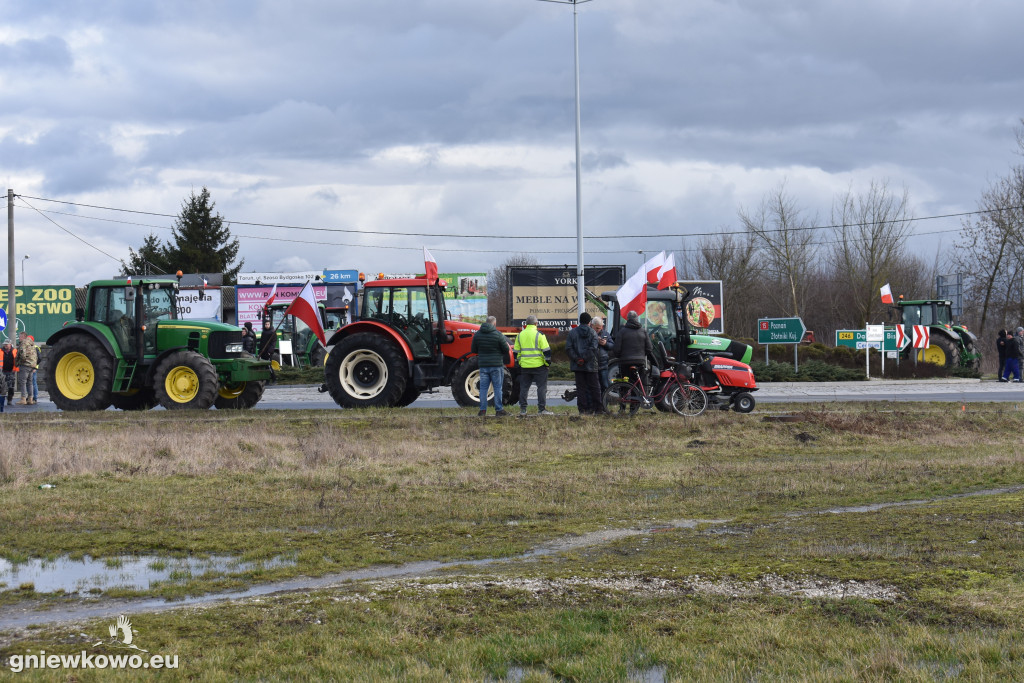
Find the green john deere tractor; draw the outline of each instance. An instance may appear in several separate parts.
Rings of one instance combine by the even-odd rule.
[[[146,410],[158,404],[168,409],[249,408],[259,402],[271,373],[271,364],[243,352],[241,330],[235,326],[211,321],[177,320],[176,280],[145,279],[96,281],[89,285],[86,308],[80,321],[66,326],[46,340],[50,349],[46,366],[46,383],[51,400],[64,411],[103,410],[111,406],[124,410]]]
[[[916,350],[918,360],[935,364],[950,369],[961,367],[980,370],[982,355],[977,342],[977,337],[964,326],[953,321],[952,310],[952,302],[948,300],[925,300],[905,301],[901,299],[895,305],[900,317],[899,322],[906,326],[907,335],[911,333],[910,326],[923,325],[929,328],[929,348]],[[915,350],[909,346],[904,350],[904,357],[912,358]]]

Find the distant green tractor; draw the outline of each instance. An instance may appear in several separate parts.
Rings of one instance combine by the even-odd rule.
[[[948,300],[926,300],[906,301],[900,300],[895,303],[900,316],[899,322],[906,326],[906,334],[912,334],[911,326],[922,325],[929,327],[929,348],[916,350],[918,360],[928,362],[950,369],[961,367],[980,370],[982,358],[982,353],[978,347],[976,335],[968,331],[966,326],[954,323],[952,313],[952,302]],[[904,351],[904,357],[909,358],[914,356],[915,349],[908,346]]]
[[[103,410],[111,406],[124,410],[146,410],[158,404],[168,409],[250,408],[261,400],[266,380],[271,377],[271,363],[257,359],[243,351],[241,329],[213,321],[177,320],[177,281],[146,279],[96,281],[89,285],[84,319],[60,329],[47,340],[46,384],[51,399],[61,411]]]
[[[277,329],[278,341],[289,341],[298,366],[323,367],[327,354],[327,350],[319,341],[309,326],[302,320],[290,314],[285,314],[286,309],[290,306],[290,302],[271,304],[269,313],[273,330]],[[318,303],[318,310],[323,328],[327,331],[333,330],[340,326],[336,314],[328,317],[323,303]]]

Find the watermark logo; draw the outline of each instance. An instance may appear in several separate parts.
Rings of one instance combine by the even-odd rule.
[[[85,650],[71,654],[47,654],[45,650],[34,653],[29,651],[24,654],[13,654],[8,657],[6,664],[10,671],[17,673],[29,670],[62,669],[80,670],[85,669],[178,669],[178,656],[153,654],[134,643],[137,633],[133,628],[130,619],[125,615],[120,615],[114,623],[108,626],[109,638],[98,641],[92,645],[92,652]],[[99,647],[103,652],[94,652]],[[132,652],[117,652],[127,650]]]

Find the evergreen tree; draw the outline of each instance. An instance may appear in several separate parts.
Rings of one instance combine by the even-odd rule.
[[[167,261],[167,246],[160,243],[158,239],[154,234],[150,233],[145,239],[144,243],[137,252],[129,247],[130,254],[127,261],[122,261],[121,277],[134,274],[142,275],[165,274],[174,272]]]
[[[198,195],[193,191],[183,206],[172,231],[173,241],[166,248],[166,260],[172,267],[171,272],[181,269],[184,273],[224,273],[224,285],[233,285],[245,259],[231,266],[239,251],[238,239],[233,239],[221,216],[214,213],[215,204],[211,201],[208,189],[204,186]]]

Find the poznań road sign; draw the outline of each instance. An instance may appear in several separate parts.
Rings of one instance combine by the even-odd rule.
[[[797,344],[801,342],[806,332],[806,328],[801,318],[796,317],[792,318],[758,319],[758,345],[777,344]]]

